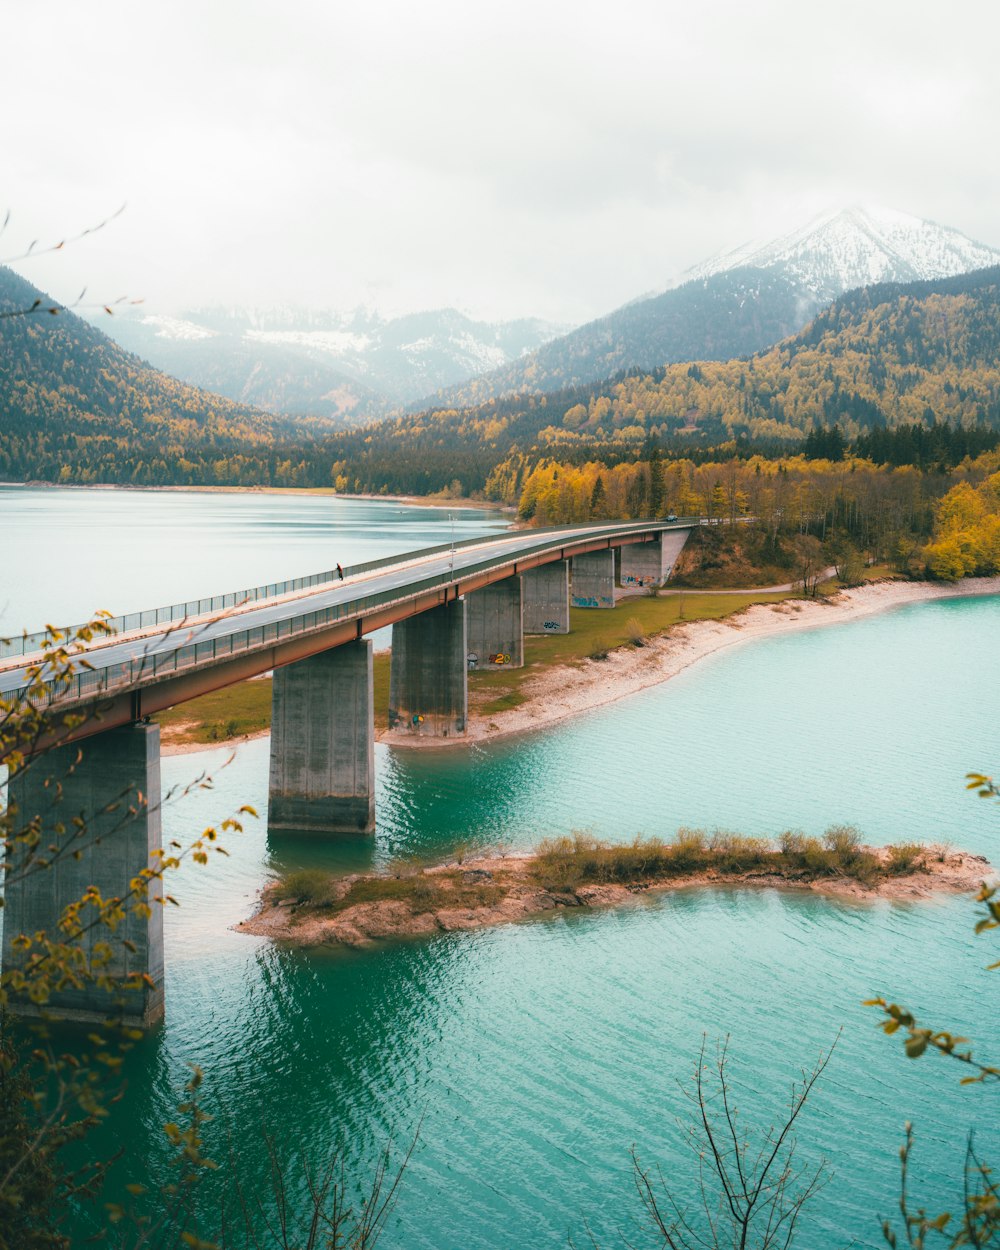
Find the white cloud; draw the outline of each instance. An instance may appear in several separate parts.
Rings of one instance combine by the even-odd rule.
[[[239,0],[142,6],[123,0],[51,0],[44,6],[7,6],[2,201],[15,215],[0,255],[37,234],[55,239],[97,220],[127,199],[128,211],[112,227],[64,253],[20,267],[32,281],[66,299],[87,283],[96,296],[141,295],[157,311],[215,302],[312,304],[343,308],[367,301],[390,311],[453,304],[479,314],[584,320],[653,288],[717,249],[797,224],[813,212],[850,200],[881,202],[958,227],[997,246],[1000,172],[992,158],[1000,100],[994,65],[1000,12],[989,0],[959,0],[944,13],[937,3],[707,0],[621,0],[619,4],[513,0],[499,7],[429,0],[425,4]]]

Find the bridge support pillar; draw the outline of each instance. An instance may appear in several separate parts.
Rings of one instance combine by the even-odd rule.
[[[374,779],[374,714],[372,642],[359,639],[275,670],[273,683],[268,820],[268,831],[315,835],[373,833],[375,826]]]
[[[465,600],[455,600],[393,625],[390,679],[389,724],[391,729],[426,736],[448,737],[465,734],[467,717],[467,609]]]
[[[564,634],[569,632],[569,606],[570,598],[569,575],[569,560],[559,560],[527,571],[523,576],[523,632],[530,634]]]
[[[18,935],[42,932],[61,939],[57,926],[64,909],[95,886],[103,898],[121,898],[126,915],[113,933],[103,925],[88,925],[93,913],[85,907],[80,917],[86,929],[78,941],[89,962],[97,943],[107,943],[113,955],[103,970],[117,980],[132,976],[150,979],[121,994],[91,984],[55,989],[42,1007],[12,995],[15,1013],[29,1017],[49,1012],[66,1019],[93,1022],[115,1017],[134,1027],[148,1028],[163,1017],[163,909],[159,902],[161,883],[154,879],[149,887],[150,916],[144,917],[131,910],[130,882],[152,863],[151,852],[161,846],[159,725],[135,724],[105,731],[80,743],[52,749],[36,757],[10,781],[9,796],[17,829],[39,816],[42,828],[41,853],[50,861],[47,867],[33,866],[19,846],[11,855],[6,876],[2,962],[5,972],[16,967],[21,954],[14,945]],[[85,824],[76,833],[73,821],[79,816]],[[67,827],[65,835],[55,833],[59,822]],[[55,855],[46,849],[52,844],[61,848]]]
[[[580,608],[614,608],[615,550],[609,549],[591,552],[572,557],[572,606]]]
[[[481,670],[503,667],[523,667],[523,590],[521,576],[512,576],[466,595],[468,668]],[[472,659],[473,654],[477,657],[475,664]]]
[[[664,532],[650,542],[625,545],[621,550],[621,586],[662,586],[668,578],[675,562],[688,537],[690,530]]]

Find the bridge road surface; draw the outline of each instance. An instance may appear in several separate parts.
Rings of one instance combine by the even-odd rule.
[[[449,576],[441,588],[459,583],[464,575],[490,559],[499,567],[526,553],[571,546],[587,540],[597,541],[650,533],[692,528],[692,521],[674,523],[642,521],[604,526],[565,527],[547,533],[529,530],[429,555],[400,553],[399,562],[383,569],[363,572],[323,586],[230,610],[138,631],[130,637],[96,638],[83,653],[97,673],[134,660],[150,662],[157,655],[168,655],[194,643],[202,644],[294,618],[333,606],[346,606],[368,596],[397,590],[396,601],[426,589],[426,578]],[[18,655],[0,663],[0,694],[6,695],[27,685],[31,658]],[[385,604],[367,610],[376,615]],[[363,623],[366,610],[361,608],[358,613]]]

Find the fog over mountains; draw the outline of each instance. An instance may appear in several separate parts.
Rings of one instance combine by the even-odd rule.
[[[960,232],[884,207],[854,207],[828,213],[798,230],[765,243],[753,243],[716,255],[683,275],[678,284],[661,294],[644,297],[546,344],[524,358],[435,398],[437,404],[473,404],[515,393],[542,393],[602,380],[620,371],[648,371],[663,365],[693,360],[719,361],[760,351],[801,330],[817,313],[846,291],[875,283],[941,279],[1000,262],[1000,250],[977,243]]]
[[[343,313],[290,308],[262,309],[213,308],[171,316],[137,308],[99,323],[117,342],[159,369],[192,384],[268,411],[342,418],[348,421],[382,416],[432,392],[501,366],[536,348],[563,329],[534,319],[492,323],[474,320],[453,309],[427,311],[389,319],[365,308]]]
[[[407,408],[462,407],[513,394],[542,394],[682,361],[721,361],[758,352],[801,330],[820,310],[846,291],[875,283],[939,279],[1000,263],[1000,250],[974,241],[958,231],[880,206],[856,206],[832,211],[790,233],[722,252],[689,270],[669,289],[638,300],[569,332],[536,319],[492,323],[473,319],[451,308],[387,318],[365,308],[346,313],[293,309],[203,309],[172,316],[136,307],[99,323],[117,342],[161,370],[188,383],[270,412],[327,417],[352,425]]]

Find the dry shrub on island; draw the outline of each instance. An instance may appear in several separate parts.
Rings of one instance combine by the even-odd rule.
[[[521,875],[548,892],[571,893],[586,885],[632,885],[690,877],[702,873],[734,878],[755,875],[807,881],[841,877],[871,886],[886,878],[927,870],[927,849],[916,843],[904,843],[880,853],[863,846],[858,830],[850,826],[833,826],[820,838],[793,831],[782,833],[776,845],[767,839],[730,832],[681,828],[673,840],[639,836],[629,843],[609,844],[586,832],[542,841]],[[320,869],[304,869],[291,873],[274,887],[274,897],[299,909],[337,913],[357,905],[400,901],[415,915],[447,908],[477,908],[497,906],[515,882],[502,873],[499,882],[490,874],[458,869],[427,872],[416,866],[399,865],[392,874],[338,878]]]
[[[821,839],[794,832],[783,833],[776,848],[769,840],[725,831],[711,833],[682,827],[674,841],[637,837],[632,843],[609,845],[588,834],[545,840],[538,848],[532,870],[535,879],[548,888],[566,889],[585,884],[626,884],[644,880],[667,879],[710,870],[723,875],[741,875],[759,870],[804,879],[847,877],[869,886],[884,877],[922,870],[926,860],[925,849],[914,842],[891,848],[885,859],[862,844],[860,832],[851,826],[832,826]]]
[[[625,625],[625,629],[628,640],[633,647],[640,648],[646,645],[646,635],[642,625],[638,619],[634,616],[629,618]]]

